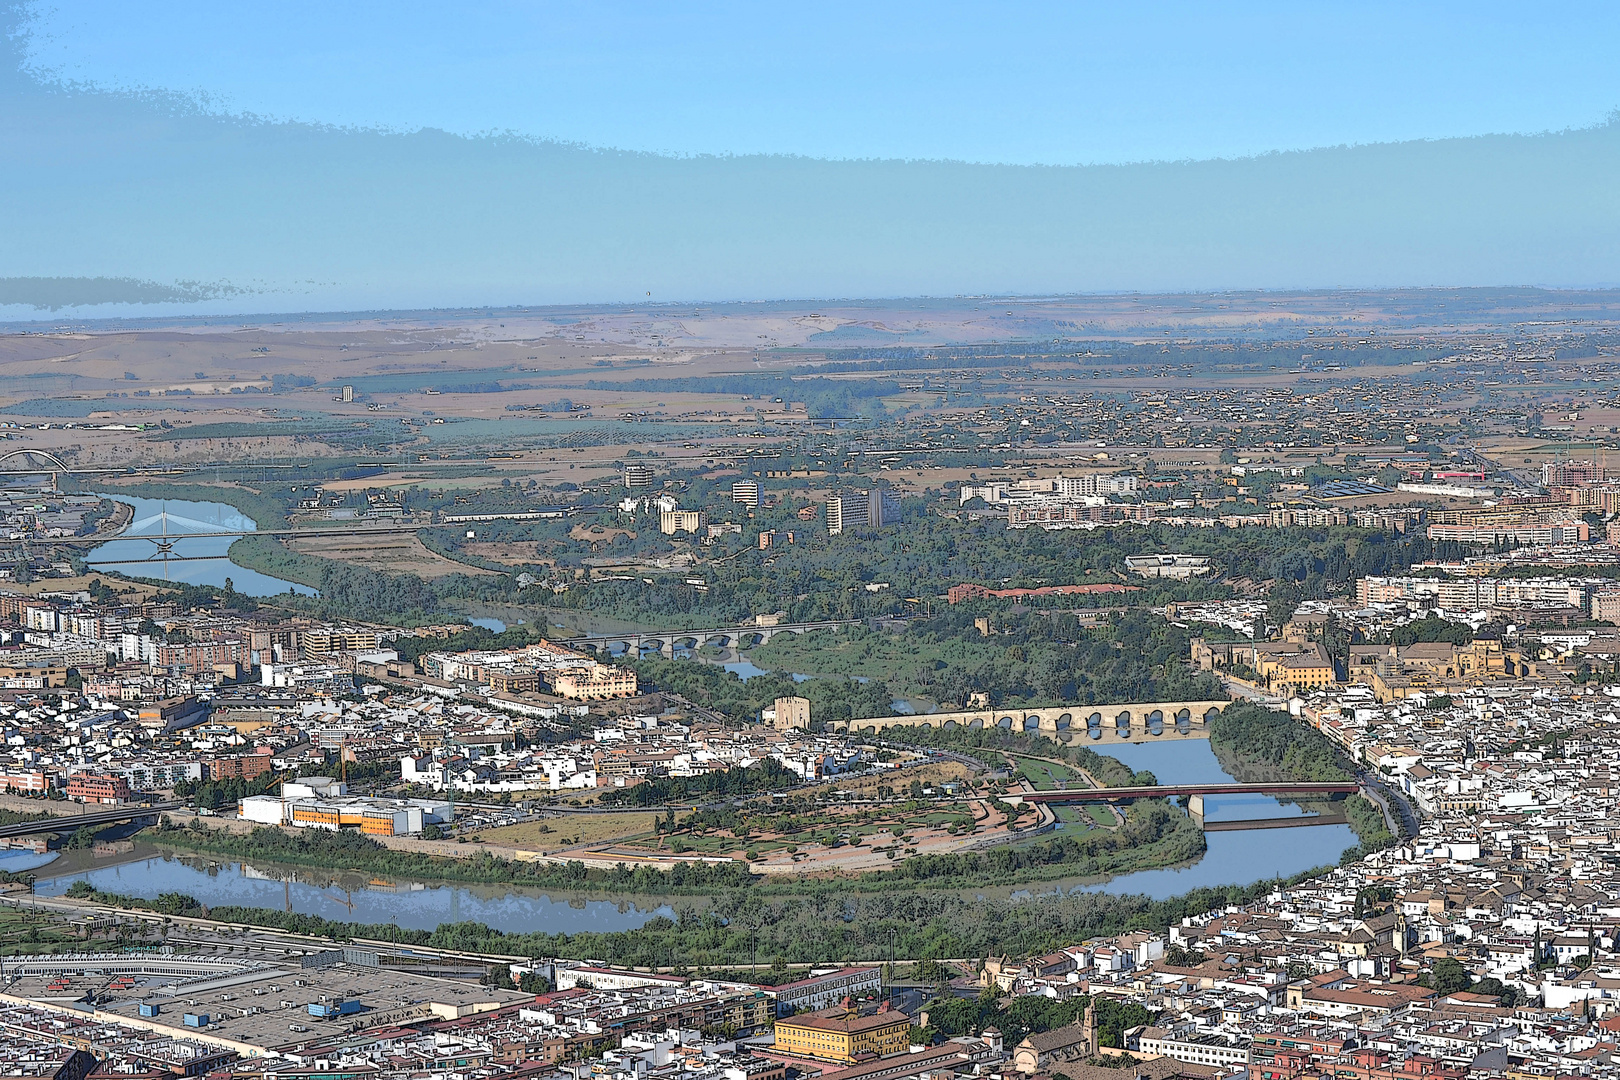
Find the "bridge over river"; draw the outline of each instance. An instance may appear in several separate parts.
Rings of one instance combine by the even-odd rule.
[[[1205,821],[1205,799],[1210,797],[1259,795],[1304,797],[1313,799],[1338,798],[1357,793],[1360,789],[1356,782],[1302,782],[1275,781],[1255,783],[1204,783],[1030,791],[1015,792],[1002,797],[1005,802],[1056,805],[1091,803],[1116,803],[1142,799],[1182,797],[1186,799],[1189,816],[1205,831],[1227,831],[1347,823],[1343,813],[1309,815],[1298,817],[1249,819],[1213,822]]]
[[[1037,733],[1061,742],[1088,745],[1203,739],[1209,738],[1208,724],[1233,702],[1206,700],[987,710],[899,715],[830,722],[832,730],[878,733],[892,727],[977,728],[999,727],[1010,730]]]
[[[183,809],[185,802],[173,801],[147,805],[129,804],[101,810],[88,810],[81,814],[64,815],[0,826],[0,840],[48,833],[68,834],[84,827],[96,827],[158,815],[167,811]]]
[[[590,634],[563,639],[560,643],[575,648],[590,648],[605,652],[616,646],[628,653],[637,654],[645,649],[655,649],[667,658],[673,659],[676,648],[697,649],[707,644],[724,648],[742,648],[765,643],[778,634],[801,634],[817,630],[834,630],[866,623],[864,619],[849,620],[831,620],[770,625],[753,624],[702,628]]]

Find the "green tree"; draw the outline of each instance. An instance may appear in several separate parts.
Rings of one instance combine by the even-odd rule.
[[[1472,977],[1460,961],[1449,957],[1436,961],[1432,974],[1432,984],[1437,993],[1443,996],[1466,990],[1473,984]]]

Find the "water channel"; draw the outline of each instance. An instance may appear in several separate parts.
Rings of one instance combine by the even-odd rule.
[[[96,493],[102,497],[130,505],[134,511],[132,522],[115,538],[94,548],[86,560],[91,568],[181,583],[222,587],[228,577],[237,591],[249,596],[268,596],[293,591],[314,596],[314,589],[267,575],[231,562],[226,553],[234,540],[257,529],[255,521],[225,503],[178,500],[152,500],[119,493]],[[164,542],[164,534],[204,532],[219,534]],[[160,555],[166,544],[175,558],[165,559]]]

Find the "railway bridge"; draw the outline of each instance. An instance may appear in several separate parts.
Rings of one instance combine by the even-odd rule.
[[[891,727],[933,727],[943,730],[955,727],[972,729],[993,727],[1039,734],[1067,744],[1098,745],[1209,738],[1209,722],[1233,703],[1225,700],[1204,700],[1007,709],[898,715],[832,722],[829,727],[840,731],[880,733]]]

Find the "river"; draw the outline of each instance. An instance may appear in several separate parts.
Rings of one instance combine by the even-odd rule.
[[[57,895],[80,876],[102,889],[150,898],[168,890],[188,893],[204,903],[278,907],[339,919],[430,929],[442,922],[472,920],[507,929],[564,932],[629,929],[668,909],[644,910],[629,900],[557,898],[537,890],[415,882],[375,882],[283,867],[255,867],[234,862],[153,854],[40,880],[42,895]],[[228,576],[239,593],[258,596],[314,590],[231,563],[226,553],[233,540],[257,528],[253,521],[226,503],[149,499],[108,492],[104,496],[133,506],[131,526],[90,553],[89,566],[179,582],[223,586]],[[1358,840],[1347,824],[1281,829],[1208,833],[1205,857],[1190,866],[1133,872],[1102,882],[1064,883],[1057,888],[1168,897],[1199,887],[1250,883],[1336,863],[1342,851]],[[1132,768],[1151,770],[1162,783],[1232,781],[1205,740],[1178,740],[1160,743],[1110,745],[1104,751]],[[1207,799],[1206,820],[1293,816],[1301,810],[1266,796]],[[151,560],[157,546],[150,538],[166,532],[213,532],[219,535],[173,541],[173,552],[186,561]],[[742,656],[723,666],[745,678],[765,673]],[[930,711],[932,703],[920,700],[895,703],[897,711]],[[472,621],[496,631],[506,628],[499,619],[481,618]]]
[[[134,511],[132,522],[115,538],[94,548],[86,560],[92,568],[182,583],[223,587],[228,577],[237,591],[250,596],[269,596],[293,591],[314,596],[315,590],[303,585],[285,581],[233,563],[226,555],[231,544],[243,535],[257,530],[255,521],[225,503],[178,500],[152,500],[114,492],[102,492],[99,496],[130,505]],[[166,560],[158,556],[163,533],[217,533],[219,535],[172,540],[172,554],[182,558]]]
[[[140,843],[131,855],[95,860],[53,877],[51,865],[40,869],[34,891],[41,896],[60,896],[75,880],[86,880],[102,891],[151,899],[169,891],[187,894],[211,907],[224,904],[285,910],[359,923],[391,923],[405,928],[431,930],[444,923],[472,921],[513,932],[575,933],[582,931],[613,931],[638,928],[657,915],[673,916],[673,910],[644,898],[614,900],[582,897],[515,886],[458,884],[370,878],[360,875],[265,864],[246,864],[230,859],[168,852]]]
[[[1061,886],[1065,890],[1141,893],[1158,900],[1197,888],[1235,884],[1244,885],[1271,878],[1286,877],[1323,865],[1336,865],[1343,851],[1359,842],[1355,832],[1346,824],[1292,828],[1205,833],[1207,849],[1203,858],[1189,866],[1136,871],[1099,883],[1079,883]],[[1206,739],[1189,739],[1155,743],[1109,745],[1097,750],[1137,770],[1150,769],[1161,783],[1228,783],[1235,779],[1223,769]],[[1265,795],[1208,797],[1205,804],[1205,821],[1233,820],[1301,816],[1301,808]]]
[[[209,906],[227,904],[288,910],[345,921],[394,924],[413,929],[431,929],[442,923],[472,921],[511,931],[565,933],[634,929],[656,915],[673,915],[668,906],[641,896],[600,899],[514,886],[369,879],[365,876],[168,852],[140,843],[132,853],[96,859],[83,852],[65,853],[59,864],[40,867],[36,892],[48,896],[61,895],[74,880],[87,880],[101,890],[152,899],[164,892],[186,893]],[[1296,828],[1208,833],[1205,857],[1190,866],[1138,871],[1103,881],[1062,881],[1011,894],[1033,899],[1056,892],[1098,891],[1143,894],[1158,900],[1204,886],[1245,885],[1337,862],[1343,850],[1358,840],[1347,824]],[[1135,769],[1151,769],[1162,783],[1231,781],[1205,740],[1179,740],[1167,743],[1110,745],[1106,751]],[[1206,820],[1297,816],[1300,808],[1263,796],[1209,798]],[[5,869],[28,869],[20,862]]]

